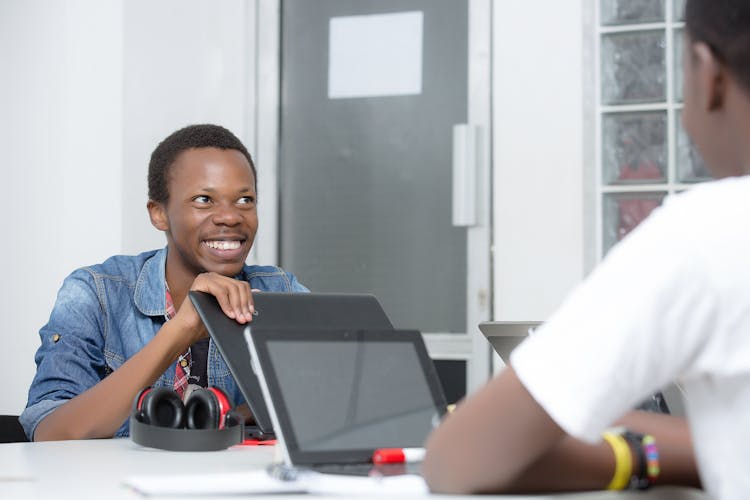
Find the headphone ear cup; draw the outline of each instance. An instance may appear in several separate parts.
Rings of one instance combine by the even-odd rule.
[[[203,389],[198,389],[192,392],[185,403],[186,413],[186,426],[190,429],[219,429],[224,428],[226,417],[232,408],[228,398],[224,392],[219,389],[214,387]]]
[[[174,428],[183,428],[185,420],[185,408],[177,393],[172,390],[165,387],[157,387],[142,391],[136,399],[136,403],[137,418],[144,423],[161,427]]]
[[[138,421],[146,424],[149,423],[145,421],[145,414],[141,409],[141,405],[143,397],[152,389],[150,385],[140,390],[136,395],[134,399],[131,413]]]

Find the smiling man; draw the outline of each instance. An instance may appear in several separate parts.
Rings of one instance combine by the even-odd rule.
[[[98,438],[129,435],[128,418],[135,395],[148,385],[172,387],[181,395],[195,386],[222,388],[235,405],[245,403],[221,355],[210,340],[187,294],[191,289],[214,294],[226,315],[243,324],[252,320],[253,307],[252,290],[283,292],[307,292],[292,274],[271,266],[246,266],[245,261],[254,241],[258,225],[255,164],[243,144],[227,129],[214,125],[192,125],[177,131],[160,143],[151,156],[148,177],[149,198],[147,206],[152,225],[166,234],[167,247],[133,256],[113,256],[101,264],[78,269],[63,282],[49,321],[40,331],[41,345],[36,355],[37,371],[31,386],[27,406],[20,419],[30,440]]]

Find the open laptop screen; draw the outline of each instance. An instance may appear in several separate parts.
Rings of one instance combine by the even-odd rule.
[[[250,333],[264,381],[275,413],[277,432],[294,464],[365,462],[376,448],[423,446],[426,437],[445,412],[445,400],[431,360],[428,356],[420,334],[416,331],[329,331],[293,332],[261,330],[254,333],[250,328]]]

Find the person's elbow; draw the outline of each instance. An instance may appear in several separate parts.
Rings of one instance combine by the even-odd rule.
[[[42,419],[33,431],[32,438],[33,441],[51,441],[95,439],[110,438],[114,437],[113,433],[104,429],[93,420],[84,418],[75,418],[72,416],[64,414],[57,409]]]

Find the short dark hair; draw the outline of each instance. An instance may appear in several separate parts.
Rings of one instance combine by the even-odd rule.
[[[750,2],[746,0],[687,0],[685,11],[686,30],[692,41],[702,42],[708,45],[716,57],[723,63],[739,82],[746,91],[750,92]]]
[[[237,150],[245,156],[251,168],[257,188],[257,174],[255,166],[250,154],[240,140],[230,131],[222,126],[211,124],[195,124],[183,128],[174,132],[160,142],[151,155],[148,172],[148,196],[151,200],[165,204],[169,200],[168,183],[168,173],[169,169],[179,154],[188,149],[210,147]]]

